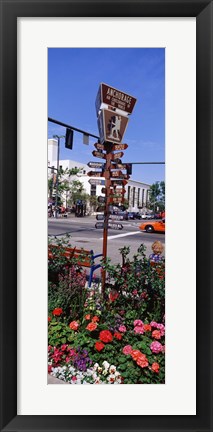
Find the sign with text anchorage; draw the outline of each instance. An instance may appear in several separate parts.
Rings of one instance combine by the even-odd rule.
[[[97,116],[102,104],[102,103],[106,104],[114,108],[114,109],[118,109],[130,114],[131,114],[134,108],[137,99],[130,95],[124,92],[106,84],[102,83],[101,83],[99,87],[95,103]]]
[[[122,141],[128,122],[129,119],[127,117],[120,114],[115,113],[114,111],[103,109],[99,115],[98,120],[98,125],[100,137],[100,140],[102,144],[107,141],[108,142],[116,143],[120,144]]]

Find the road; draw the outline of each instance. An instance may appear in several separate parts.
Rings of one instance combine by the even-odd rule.
[[[95,215],[83,218],[77,218],[73,217],[66,219],[59,218],[57,219],[48,219],[48,234],[53,236],[58,235],[63,235],[66,233],[70,233],[70,241],[71,245],[80,248],[82,247],[89,250],[93,250],[95,254],[102,252],[103,236],[103,229],[95,229],[96,220]],[[139,220],[131,220],[127,221],[116,221],[123,225],[123,230],[108,229],[108,234],[107,255],[114,264],[121,263],[121,256],[118,249],[126,246],[130,246],[130,253],[129,257],[132,257],[136,253],[139,246],[143,243],[146,247],[146,253],[147,257],[152,252],[151,245],[156,240],[160,240],[165,246],[165,235],[160,233],[147,233],[139,231],[139,225],[143,222]]]

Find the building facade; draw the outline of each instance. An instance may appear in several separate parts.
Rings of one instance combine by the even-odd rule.
[[[127,184],[125,187],[125,193],[124,197],[128,202],[129,206],[128,211],[132,211],[136,212],[139,211],[142,213],[146,212],[149,199],[149,195],[150,185],[142,182],[136,181],[129,179]],[[99,197],[100,195],[105,196],[101,191],[105,184],[105,179],[100,177],[101,183],[100,185],[90,184],[89,180],[94,178],[87,175],[87,173],[92,170],[85,164],[76,161],[70,160],[59,160],[59,167],[63,169],[63,170],[77,168],[80,170],[78,174],[74,176],[72,176],[70,181],[75,180],[79,180],[82,184],[85,191],[87,195]],[[54,175],[51,171],[51,167],[57,168],[57,140],[53,139],[48,139],[48,178]]]

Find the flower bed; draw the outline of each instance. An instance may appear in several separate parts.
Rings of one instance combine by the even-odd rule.
[[[58,282],[50,286],[49,299],[48,337],[49,341],[48,356],[48,373],[71,384],[161,384],[165,382],[165,333],[164,310],[164,264],[153,269],[145,257],[144,250],[141,246],[138,256],[135,256],[132,262],[123,259],[122,266],[112,266],[110,262],[106,263],[108,277],[105,294],[101,293],[100,287],[93,285],[93,291],[88,291],[82,284],[82,270],[77,268],[73,262],[72,272],[75,276],[75,280],[71,285],[69,274],[59,275]]]

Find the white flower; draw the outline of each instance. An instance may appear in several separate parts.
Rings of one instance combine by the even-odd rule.
[[[96,370],[99,366],[98,362],[97,364],[96,362],[94,366],[93,365],[93,370],[96,371]]]
[[[101,373],[102,372],[102,368],[100,367],[98,367],[98,373]]]
[[[102,375],[106,376],[108,374],[108,370],[106,369],[104,369],[102,373]]]
[[[101,364],[103,365],[105,369],[108,369],[110,365],[107,361],[105,361]]]
[[[111,365],[109,369],[110,374],[113,373],[115,373],[116,369],[116,367],[117,366]]]

